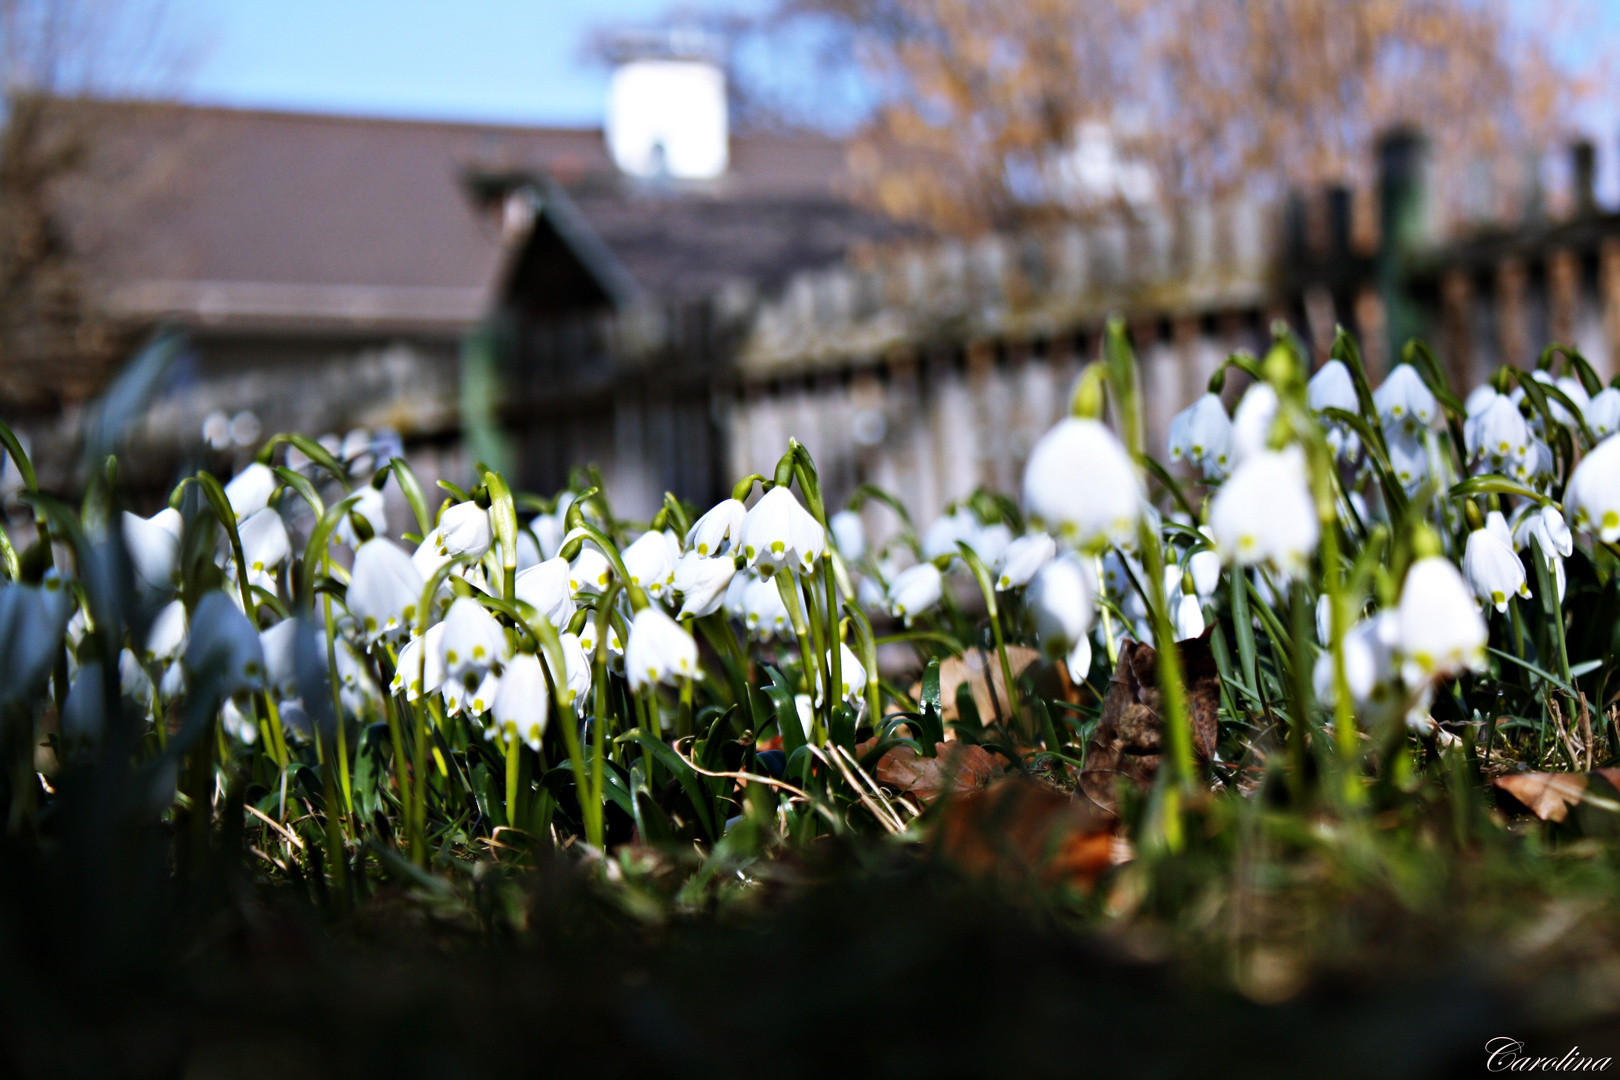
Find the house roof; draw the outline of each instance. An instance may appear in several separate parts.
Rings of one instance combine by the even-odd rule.
[[[738,280],[768,287],[807,267],[836,261],[857,241],[889,235],[894,228],[840,198],[844,146],[831,139],[761,134],[733,138],[730,171],[716,182],[674,185],[634,181],[613,168],[599,130],[387,120],[147,103],[101,102],[82,106],[96,127],[91,146],[130,179],[123,200],[81,198],[80,231],[117,311],[140,318],[168,314],[205,324],[321,329],[341,326],[456,331],[489,311],[510,272],[514,238],[508,218],[473,199],[468,179],[475,174],[531,175],[556,181],[572,203],[564,233],[584,222],[641,292],[655,299],[691,300]]]

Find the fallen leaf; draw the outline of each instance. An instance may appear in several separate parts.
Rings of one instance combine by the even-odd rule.
[[[1122,849],[1116,842],[1112,821],[1094,809],[1020,776],[1008,776],[987,789],[955,798],[946,806],[936,835],[940,853],[968,873],[993,878],[1014,889],[1034,882],[1048,887],[1064,883],[1089,891],[1100,874],[1121,860]]]
[[[1539,819],[1556,823],[1565,821],[1571,809],[1586,801],[1610,809],[1620,809],[1613,800],[1589,791],[1590,777],[1599,776],[1611,789],[1620,790],[1620,769],[1606,768],[1587,773],[1523,773],[1500,776],[1492,780],[1494,786],[1510,795]]]
[[[1158,653],[1149,645],[1127,639],[1123,646],[1103,704],[1100,720],[1089,745],[1079,787],[1084,796],[1109,815],[1117,811],[1117,788],[1121,779],[1143,787],[1151,785],[1159,767],[1162,748],[1161,696],[1157,686]],[[1206,635],[1178,643],[1194,751],[1204,761],[1213,755],[1216,742],[1219,701],[1218,673]]]
[[[988,723],[998,716],[1007,717],[1008,699],[1005,680],[997,653],[993,650],[972,649],[961,656],[946,658],[940,662],[940,687],[942,720],[947,723],[960,718],[956,704],[958,687],[965,683],[969,686],[977,711],[982,721]],[[1009,645],[1006,649],[1015,680],[1043,659],[1037,650],[1022,646]],[[911,687],[911,697],[921,699],[921,681]],[[948,730],[948,738],[954,738],[954,734]]]
[[[1005,770],[1005,759],[978,746],[959,742],[938,742],[936,746],[936,757],[920,757],[910,746],[897,746],[884,753],[876,765],[875,774],[879,781],[914,795],[926,805],[946,793],[960,794],[982,789]]]

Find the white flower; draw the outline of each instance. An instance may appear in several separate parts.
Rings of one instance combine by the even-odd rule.
[[[440,549],[441,537],[438,529],[433,529],[411,555],[413,565],[425,582],[431,578],[450,560],[449,556],[442,554]]]
[[[565,672],[558,698],[564,706],[570,706],[578,699],[589,695],[593,680],[591,660],[579,636],[566,632],[559,635],[564,660]]]
[[[489,549],[494,541],[489,512],[470,501],[448,506],[441,515],[437,528],[439,554],[451,557],[466,555],[480,559]]]
[[[505,668],[491,706],[491,716],[504,740],[520,740],[538,752],[549,720],[550,706],[546,679],[537,656],[525,653],[517,655]]]
[[[1565,507],[1576,527],[1597,535],[1605,544],[1620,540],[1620,436],[1610,435],[1591,450],[1576,467],[1565,492]]]
[[[1539,507],[1527,506],[1516,522],[1512,534],[1514,547],[1528,551],[1532,537],[1536,540],[1544,557],[1551,559],[1555,557],[1569,557],[1573,552],[1573,535],[1559,510],[1554,504]]]
[[[1001,591],[1026,585],[1043,566],[1054,558],[1056,553],[1056,543],[1047,533],[1037,532],[1013,540],[1004,551],[996,566],[996,590]]]
[[[707,558],[692,550],[684,555],[674,568],[673,579],[674,590],[682,596],[683,604],[680,613],[681,618],[705,616],[719,610],[736,572],[734,560],[728,557]]]
[[[65,751],[71,754],[91,751],[100,743],[105,724],[104,707],[104,683],[102,665],[98,662],[91,662],[80,667],[67,696],[59,722],[59,733]]]
[[[662,600],[672,585],[676,563],[671,556],[669,539],[660,531],[647,531],[620,553],[631,584],[641,586],[652,598]]]
[[[833,515],[829,520],[828,524],[838,549],[845,560],[851,562],[857,561],[864,556],[866,548],[866,539],[863,520],[858,512],[845,508]]]
[[[699,674],[696,642],[676,621],[655,606],[650,605],[636,614],[631,626],[625,657],[626,675],[633,691],[661,682],[673,684],[677,678],[692,678]]]
[[[1575,378],[1568,376],[1557,378],[1553,383],[1554,387],[1565,394],[1583,417],[1591,401],[1582,384]],[[1550,397],[1548,399],[1549,409],[1555,421],[1566,426],[1572,425],[1577,421],[1561,403]]]
[[[1303,570],[1318,541],[1319,529],[1314,503],[1307,484],[1303,452],[1295,445],[1280,451],[1264,451],[1244,461],[1215,497],[1210,510],[1210,524],[1218,548],[1224,557],[1245,566],[1268,562],[1290,576]]]
[[[1362,705],[1390,688],[1394,673],[1393,657],[1399,634],[1399,620],[1394,612],[1383,612],[1359,622],[1346,632],[1343,643],[1346,682],[1354,702]],[[1321,700],[1330,702],[1334,699],[1333,656],[1329,650],[1318,654],[1313,667],[1313,683],[1316,695]]]
[[[1059,422],[1035,444],[1024,472],[1024,501],[1029,511],[1060,539],[1088,550],[1109,543],[1129,543],[1134,539],[1144,494],[1134,463],[1119,440],[1098,421],[1070,417]]]
[[[1089,636],[1083,636],[1076,641],[1074,646],[1065,658],[1065,663],[1072,677],[1076,679],[1083,680],[1087,678],[1090,672],[1092,657],[1092,650]]]
[[[570,581],[570,565],[560,555],[518,572],[514,582],[516,598],[532,607],[555,627],[565,627],[573,617],[576,607]]]
[[[1234,467],[1268,448],[1279,404],[1275,390],[1266,382],[1252,384],[1239,402],[1234,414],[1231,445],[1229,455]]]
[[[222,680],[223,690],[228,694],[240,689],[255,689],[262,685],[265,669],[262,646],[258,634],[243,612],[227,594],[216,590],[205,595],[198,604],[192,616],[189,642],[185,654],[185,667],[193,676],[211,670]]]
[[[448,674],[445,668],[441,645],[445,624],[440,622],[429,628],[425,634],[408,642],[398,655],[393,678],[390,687],[392,693],[404,693],[408,701],[417,701],[424,693],[433,691],[446,682]]]
[[[1202,610],[1197,595],[1190,593],[1181,593],[1173,609],[1176,640],[1196,639],[1204,633],[1206,626]]]
[[[789,614],[776,583],[755,577],[746,584],[741,598],[744,626],[761,641],[776,635],[786,636],[789,626]]]
[[[517,543],[516,568],[518,572],[534,567],[543,561],[545,557],[537,540],[528,530],[520,529],[517,535]]]
[[[1465,443],[1471,460],[1483,463],[1493,472],[1511,471],[1515,465],[1524,461],[1531,450],[1531,435],[1524,418],[1508,398],[1497,395],[1476,414],[1471,414],[1464,426]]]
[[[587,544],[581,547],[570,568],[569,575],[569,586],[573,593],[601,593],[606,590],[613,567],[604,554],[593,545]]]
[[[1611,386],[1602,390],[1592,398],[1584,411],[1586,420],[1594,435],[1599,441],[1620,431],[1620,389]]]
[[[585,620],[577,639],[585,655],[594,657],[596,649],[596,621],[594,617]],[[624,649],[617,631],[610,623],[607,636],[608,657],[610,661],[622,657]]]
[[[258,730],[250,715],[242,711],[233,700],[227,699],[223,704],[220,716],[221,725],[227,735],[247,745],[252,745],[258,737]]]
[[[357,515],[370,527],[373,537],[383,537],[387,532],[387,524],[385,500],[382,492],[368,484],[355,490],[350,496],[353,500],[348,511],[340,521],[335,531],[337,538],[352,548],[357,546],[358,537],[350,520],[350,515]]]
[[[561,549],[565,532],[563,521],[566,510],[559,499],[559,508],[555,513],[538,515],[528,524],[538,544],[542,558],[547,559],[555,557]]]
[[[740,546],[749,565],[766,578],[782,567],[808,572],[825,550],[825,532],[813,516],[800,505],[786,487],[775,487],[764,495],[747,513],[740,530]]]
[[[1497,528],[1486,527],[1471,531],[1468,537],[1462,562],[1463,572],[1475,596],[1484,604],[1495,606],[1498,612],[1506,612],[1509,597],[1516,593],[1524,598],[1530,596],[1522,563],[1510,544],[1504,542],[1501,534],[1507,530],[1500,513],[1492,510],[1491,515]]]
[[[1206,392],[1171,421],[1169,450],[1171,461],[1186,460],[1202,469],[1207,478],[1224,476],[1227,468],[1233,431],[1233,425],[1219,397]]]
[[[840,667],[841,699],[853,706],[859,705],[865,692],[866,675],[864,666],[848,645],[841,642],[839,646]],[[814,704],[820,704],[822,683],[819,668],[815,673],[816,696]]]
[[[1077,643],[1085,639],[1092,623],[1094,603],[1089,575],[1077,556],[1069,552],[1047,564],[1032,580],[1028,593],[1028,602],[1034,617],[1037,636],[1046,655],[1053,658],[1069,654]]]
[[[737,499],[726,499],[716,505],[698,519],[687,533],[686,546],[700,555],[709,556],[719,555],[736,542],[747,512],[745,505]]]
[[[1320,412],[1330,407],[1356,414],[1359,408],[1359,403],[1351,374],[1347,366],[1339,360],[1329,360],[1312,376],[1307,386],[1308,405],[1311,409]]]
[[[978,528],[964,541],[986,567],[992,567],[997,563],[1013,539],[1011,529],[1003,522],[995,522],[989,525]]]
[[[924,562],[909,568],[895,577],[888,590],[890,611],[894,616],[899,617],[909,626],[915,617],[931,609],[941,601],[943,593],[943,580],[940,571],[931,563]]]
[[[1386,439],[1390,468],[1396,480],[1409,493],[1419,487],[1429,475],[1429,458],[1422,432],[1410,433],[1404,428],[1390,430]]]
[[[1195,552],[1188,557],[1187,570],[1192,578],[1195,590],[1200,598],[1206,600],[1210,598],[1218,587],[1221,567],[1220,555],[1217,551],[1206,548]]]
[[[250,580],[257,576],[261,579],[291,555],[290,539],[280,516],[274,509],[265,508],[251,515],[239,526],[239,534]]]
[[[179,600],[174,600],[164,606],[155,616],[149,629],[145,649],[146,659],[158,661],[169,661],[178,656],[185,646],[187,638],[187,618],[184,604]]]
[[[1466,582],[1454,566],[1443,557],[1433,556],[1417,560],[1408,570],[1397,611],[1400,649],[1406,682],[1413,687],[1432,678],[1454,674],[1464,668],[1481,666],[1488,637],[1486,626]]]
[[[471,716],[478,716],[490,711],[499,695],[503,674],[491,668],[479,676],[471,670],[462,677],[458,704],[461,710]],[[445,685],[447,687],[457,685],[453,676]],[[494,731],[486,731],[486,737],[491,737]]]
[[[265,508],[277,484],[277,480],[273,471],[263,464],[255,462],[250,464],[225,485],[224,493],[231,508],[240,521]]]
[[[377,537],[361,545],[355,555],[347,597],[347,606],[360,625],[366,641],[370,642],[383,635],[406,636],[416,618],[425,583],[410,557],[390,540]]]
[[[1467,416],[1471,418],[1482,412],[1497,398],[1501,396],[1489,383],[1478,386],[1469,393],[1465,401],[1465,411]]]
[[[1325,592],[1318,597],[1315,609],[1315,624],[1318,643],[1325,648],[1331,644],[1331,596]]]
[[[745,617],[744,600],[745,592],[752,582],[759,580],[750,571],[736,572],[727,587],[722,604],[723,609],[730,616],[741,621]]]
[[[1416,370],[1410,364],[1400,364],[1392,371],[1372,397],[1385,428],[1400,427],[1413,434],[1429,425],[1435,417],[1436,400]]]
[[[133,570],[142,584],[155,591],[172,590],[177,565],[182,525],[181,516],[177,511],[167,508],[147,519],[124,511],[122,517],[122,534]]]
[[[143,707],[149,705],[154,689],[148,672],[132,650],[126,648],[120,651],[118,670],[122,694]]]
[[[480,674],[508,659],[509,651],[505,632],[495,618],[471,597],[460,597],[452,604],[444,621],[445,628],[441,641],[440,650],[449,678],[463,680],[471,671]]]
[[[267,687],[283,697],[298,697],[296,654],[298,620],[289,618],[277,623],[260,634],[261,649],[264,655]]]
[[[956,509],[953,513],[936,518],[925,532],[921,540],[922,557],[927,560],[958,555],[957,542],[969,540],[978,527],[977,517],[965,506]]]

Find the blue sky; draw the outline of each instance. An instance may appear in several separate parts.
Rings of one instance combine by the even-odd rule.
[[[603,25],[646,26],[672,10],[671,0],[170,0],[169,12],[194,40],[198,57],[182,82],[182,96],[192,100],[224,104],[372,115],[571,125],[600,124],[608,71],[581,54],[590,31]],[[768,9],[768,0],[711,0],[681,5],[683,10],[755,13]]]

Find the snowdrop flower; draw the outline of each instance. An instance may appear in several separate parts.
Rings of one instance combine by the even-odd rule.
[[[1397,482],[1409,493],[1416,490],[1429,475],[1429,461],[1427,449],[1421,434],[1410,434],[1404,429],[1394,429],[1388,433],[1387,441],[1388,455],[1391,470]]]
[[[570,583],[570,565],[560,555],[518,572],[514,581],[516,598],[532,607],[555,627],[565,627],[576,612],[574,593]]]
[[[747,584],[742,595],[743,620],[747,629],[761,640],[777,635],[781,636],[787,633],[789,625],[789,614],[775,582],[763,580],[756,577]]]
[[[1217,551],[1205,548],[1191,554],[1187,561],[1187,570],[1193,581],[1195,591],[1200,598],[1207,601],[1214,593],[1219,584],[1221,565],[1220,556]]]
[[[438,535],[438,548],[441,555],[452,557],[464,555],[479,558],[489,550],[494,539],[488,511],[473,502],[469,501],[450,506],[443,511],[435,531]]]
[[[560,703],[565,707],[573,705],[575,701],[589,695],[593,680],[591,660],[579,636],[565,632],[559,636],[564,660],[565,671],[559,692]]]
[[[274,509],[265,508],[248,517],[238,528],[250,583],[273,587],[269,574],[291,555],[290,540],[280,516]]]
[[[735,499],[726,499],[716,505],[698,519],[687,533],[685,546],[703,556],[713,556],[721,554],[740,537],[742,525],[747,513],[744,503]]]
[[[1245,566],[1268,562],[1289,576],[1302,572],[1318,541],[1319,530],[1315,507],[1306,479],[1303,452],[1295,445],[1280,451],[1263,451],[1244,461],[1214,499],[1210,511],[1210,524],[1218,548],[1224,557]]]
[[[538,751],[549,720],[550,705],[546,679],[538,657],[524,653],[516,656],[504,669],[490,709],[493,721],[503,741],[512,742],[520,740],[534,750]]]
[[[1468,537],[1462,562],[1462,569],[1470,588],[1482,604],[1494,606],[1499,613],[1507,611],[1509,597],[1515,594],[1526,598],[1530,596],[1523,566],[1512,546],[1502,538],[1507,529],[1500,512],[1491,511],[1492,525],[1473,530]]]
[[[637,691],[658,683],[673,683],[679,678],[693,678],[699,675],[696,641],[676,621],[655,606],[649,606],[636,613],[632,623],[625,653],[626,674],[632,690]]]
[[[1233,418],[1230,458],[1234,466],[1240,465],[1249,458],[1267,449],[1278,410],[1279,403],[1275,390],[1267,383],[1259,382],[1250,386],[1239,402]]]
[[[893,615],[902,619],[908,627],[915,617],[931,609],[941,601],[943,594],[943,580],[940,572],[932,563],[924,562],[911,567],[897,575],[888,590],[890,611]]]
[[[480,675],[506,660],[509,654],[505,632],[495,618],[471,597],[460,597],[452,604],[444,621],[445,628],[441,642],[441,653],[449,678],[465,680],[470,673]]]
[[[178,599],[167,604],[157,613],[149,629],[145,649],[146,659],[153,661],[166,662],[178,656],[184,648],[187,640],[187,618],[184,604]]]
[[[1069,653],[1079,641],[1085,640],[1093,618],[1094,601],[1088,574],[1077,556],[1067,553],[1047,564],[1031,582],[1027,600],[1034,617],[1037,636],[1046,655],[1055,658]]]
[[[224,486],[224,493],[231,508],[240,521],[264,509],[277,484],[277,480],[273,471],[261,463],[255,462],[250,464]]]
[[[1345,634],[1343,645],[1346,681],[1353,700],[1360,706],[1390,690],[1394,672],[1393,658],[1399,632],[1399,620],[1394,612],[1382,612],[1352,626]],[[1313,669],[1313,684],[1316,695],[1321,701],[1334,700],[1333,657],[1331,652],[1318,653]]]
[[[802,507],[786,487],[773,487],[747,512],[740,530],[740,546],[749,565],[765,578],[783,568],[809,572],[825,550],[825,532],[813,516]]]
[[[683,599],[680,618],[703,617],[719,610],[736,573],[734,560],[725,557],[707,558],[693,551],[683,556],[673,570],[673,588]]]
[[[675,559],[671,557],[670,542],[662,532],[648,530],[620,553],[631,584],[641,586],[652,598],[662,600],[672,586],[675,568]]]
[[[1620,540],[1620,436],[1610,435],[1591,450],[1576,467],[1565,492],[1565,507],[1576,527],[1597,535],[1605,544]]]
[[[1492,471],[1502,472],[1525,460],[1530,451],[1531,437],[1529,429],[1518,409],[1505,397],[1497,395],[1476,414],[1471,414],[1464,426],[1465,443],[1470,459],[1482,463]]]
[[[1344,363],[1335,359],[1324,363],[1309,381],[1307,388],[1308,404],[1312,410],[1320,412],[1328,408],[1334,408],[1355,414],[1359,408],[1359,402],[1350,371]]]
[[[165,591],[173,588],[183,521],[177,510],[166,508],[150,518],[143,518],[125,511],[122,516],[122,536],[134,571],[141,584],[154,591]]]
[[[1620,431],[1620,389],[1611,386],[1602,390],[1591,399],[1584,411],[1588,425],[1597,439],[1602,440]]]
[[[379,537],[363,543],[355,554],[347,597],[347,606],[360,625],[364,638],[368,643],[384,636],[402,637],[408,635],[416,618],[425,582],[408,555],[390,540]]]
[[[1410,364],[1399,364],[1389,375],[1372,397],[1385,429],[1400,428],[1411,434],[1427,428],[1434,419],[1436,408],[1435,398],[1415,369]]]
[[[355,490],[352,494],[353,501],[348,512],[339,522],[335,532],[339,540],[354,549],[361,542],[350,519],[351,515],[357,516],[369,526],[373,537],[381,537],[387,533],[387,524],[385,500],[382,492],[368,484]]]
[[[569,570],[569,586],[573,593],[601,593],[605,591],[613,568],[606,557],[598,548],[588,544],[581,547]]]
[[[845,509],[834,514],[828,523],[837,547],[844,559],[851,562],[857,561],[864,556],[866,548],[866,539],[863,520],[858,512],[850,509]]]
[[[1482,666],[1488,637],[1487,628],[1466,582],[1450,561],[1437,555],[1417,560],[1408,570],[1397,610],[1400,649],[1406,683],[1413,688],[1433,678],[1453,675],[1465,668]]]
[[[1024,472],[1024,497],[1028,511],[1060,539],[1084,549],[1093,549],[1108,543],[1128,543],[1133,541],[1145,496],[1135,467],[1121,442],[1098,421],[1070,417],[1059,422],[1035,444]]]
[[[1219,397],[1206,392],[1171,421],[1169,451],[1172,463],[1184,459],[1202,469],[1206,477],[1215,478],[1225,475],[1234,427]]]
[[[1199,599],[1196,594],[1183,592],[1174,606],[1174,627],[1177,641],[1197,638],[1204,633],[1206,625]]]
[[[448,677],[441,646],[446,623],[440,622],[429,628],[423,636],[411,640],[402,648],[398,656],[390,689],[394,693],[404,693],[408,701],[418,701],[424,693],[433,691],[446,682]]]
[[[996,590],[1001,591],[1026,585],[1040,569],[1056,556],[1056,542],[1046,533],[1036,532],[1014,540],[1006,547],[996,566]]]
[[[221,677],[226,694],[243,689],[256,689],[262,684],[265,671],[263,651],[258,633],[241,610],[226,593],[216,590],[205,595],[195,609],[191,623],[190,639],[185,652],[185,668],[194,675],[213,669]]]

